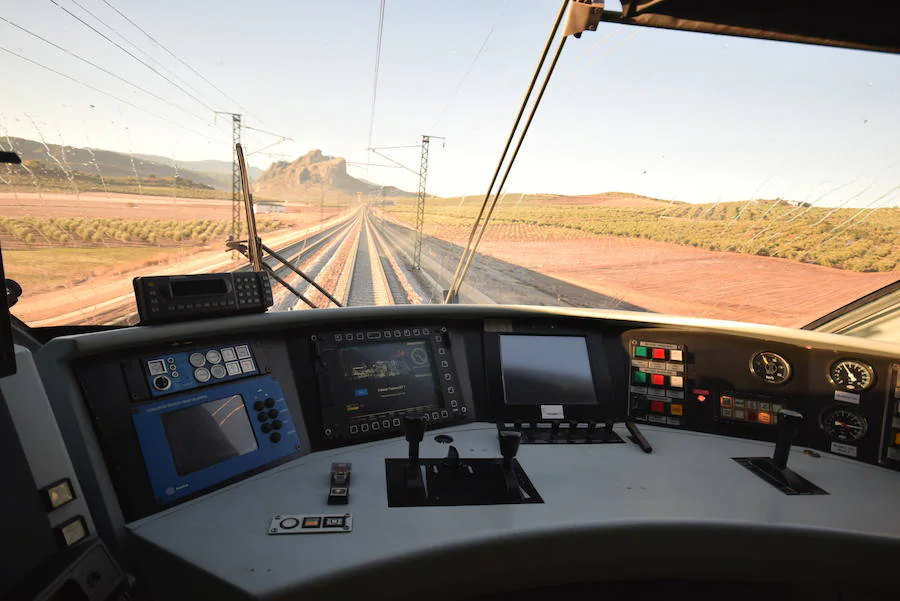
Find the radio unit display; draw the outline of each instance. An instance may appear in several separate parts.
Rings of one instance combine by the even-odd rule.
[[[176,471],[179,476],[184,476],[231,458],[246,454],[259,448],[242,398],[239,394],[230,396],[162,414],[162,425],[171,450]]]
[[[133,406],[132,418],[155,500],[158,505],[165,505],[197,492],[210,488],[297,453],[300,448],[300,439],[282,391],[276,380],[268,375],[225,383],[210,388]]]
[[[402,415],[422,415],[430,422],[448,421],[463,416],[467,410],[459,399],[458,386],[444,331],[425,327],[327,334],[318,339],[318,355],[322,363],[323,417],[326,438],[342,438],[402,431]]]

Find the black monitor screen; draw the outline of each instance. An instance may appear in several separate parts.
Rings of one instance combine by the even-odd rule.
[[[178,475],[183,476],[211,466],[231,458],[257,450],[258,445],[241,395],[231,396],[163,414],[162,422],[166,437],[169,443]]]
[[[529,405],[594,405],[597,401],[585,337],[568,336],[500,335],[500,348],[505,404],[514,406]]]
[[[430,345],[425,341],[411,341],[368,344],[336,349],[337,368],[331,382],[334,403],[342,407],[347,417],[368,416],[379,413],[436,406],[440,404],[441,395]]]

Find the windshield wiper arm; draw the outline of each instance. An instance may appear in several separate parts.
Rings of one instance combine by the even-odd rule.
[[[227,247],[236,250],[248,258],[253,269],[257,271],[265,271],[280,284],[312,308],[319,308],[274,271],[274,269],[263,260],[263,250],[275,259],[301,277],[338,307],[343,307],[340,302],[310,277],[277,252],[264,244],[258,235],[249,186],[249,177],[241,143],[236,143],[235,148],[238,161],[242,183],[243,198],[247,222],[248,234],[248,239],[246,244],[236,241],[230,241],[226,243]]]

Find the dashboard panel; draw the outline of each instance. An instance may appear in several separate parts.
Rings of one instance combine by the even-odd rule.
[[[890,358],[859,352],[850,353],[714,331],[668,327],[636,327],[624,321],[527,316],[522,318],[431,321],[387,320],[376,328],[351,321],[339,328],[305,327],[257,336],[218,337],[152,344],[126,354],[75,360],[73,365],[116,481],[126,519],[137,519],[308,453],[403,435],[402,420],[405,415],[422,415],[431,429],[479,421],[497,422],[535,434],[525,438],[561,444],[585,441],[569,433],[627,420],[675,429],[774,442],[780,409],[795,410],[806,416],[794,444],[900,470],[900,389],[897,366]],[[834,381],[835,365],[863,367],[869,385],[853,393]]]
[[[464,480],[459,465],[473,473],[514,465],[535,496],[527,501],[460,502],[482,508],[429,508],[434,519],[471,523],[449,538],[467,546],[475,539],[521,533],[527,547],[579,517],[587,530],[607,538],[618,519],[650,533],[656,518],[715,521],[707,536],[736,535],[735,524],[774,519],[776,539],[789,524],[889,537],[883,542],[900,551],[900,527],[889,510],[900,492],[900,351],[891,345],[777,328],[629,313],[510,307],[443,306],[303,312],[139,328],[57,339],[37,355],[43,372],[63,368],[73,382],[45,380],[55,409],[84,419],[60,420],[70,437],[89,441],[75,460],[99,473],[85,480],[85,497],[101,508],[98,528],[127,533],[145,561],[173,570],[187,556],[203,572],[218,573],[202,552],[209,540],[227,549],[229,541],[204,527],[195,531],[185,520],[208,519],[267,557],[273,548],[314,554],[328,548],[335,569],[357,556],[343,543],[274,542],[263,527],[281,514],[318,516],[336,523],[353,513],[351,540],[373,544],[386,534],[373,523],[394,524],[400,510],[425,534],[395,546],[398,553],[421,553],[449,533],[426,520],[408,499],[389,508],[391,467],[405,463],[409,423],[420,423],[426,486]],[[826,494],[805,510],[789,511],[783,491],[756,479],[731,460],[769,455],[789,412],[801,414],[788,464]],[[239,571],[215,576],[227,587],[253,585],[262,599],[275,588]],[[337,468],[346,486],[345,509],[329,505]],[[277,586],[306,591],[299,575],[283,573]],[[513,436],[522,449],[509,462],[503,447]],[[642,428],[651,449],[635,445],[634,427]],[[596,515],[581,506],[595,498],[605,500]],[[253,522],[236,526],[238,506]],[[866,487],[879,492],[877,498],[857,498]],[[868,506],[871,519],[859,515],[858,506]],[[378,561],[372,554],[362,553],[360,562]]]

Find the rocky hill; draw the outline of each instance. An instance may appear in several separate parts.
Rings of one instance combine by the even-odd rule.
[[[381,195],[382,186],[359,179],[349,175],[346,170],[346,162],[344,158],[324,155],[321,150],[314,150],[292,162],[283,161],[275,162],[261,175],[254,181],[254,194],[261,197],[300,202],[317,200],[325,193],[330,198],[340,195],[354,197],[359,193],[366,195],[373,194]],[[384,196],[411,196],[412,194],[387,185],[384,191]]]

